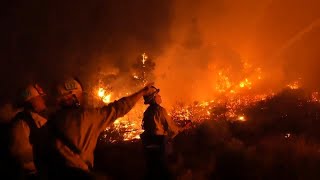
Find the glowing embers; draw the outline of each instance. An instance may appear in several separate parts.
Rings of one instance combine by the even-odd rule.
[[[104,141],[114,143],[112,142],[124,141],[128,141],[136,139],[140,139],[140,135],[143,131],[141,127],[141,122],[143,113],[145,109],[144,105],[138,103],[135,108],[128,113],[128,114],[123,117],[119,118],[113,122],[112,126],[107,128],[102,137]],[[97,96],[106,104],[107,104],[111,102],[111,92],[109,92],[105,89],[100,87],[97,91]],[[115,101],[115,99],[119,99],[121,97],[113,97]],[[128,93],[125,94],[128,95]]]
[[[291,89],[299,89],[300,87],[301,86],[299,81],[295,81],[293,82],[288,84],[287,87]]]
[[[136,139],[140,139],[140,135],[143,131],[140,126],[141,122],[137,120],[139,119],[132,120],[127,117],[122,117],[124,118],[118,118],[113,124],[113,128],[114,128],[120,132],[124,133],[123,134],[123,141],[128,141]]]
[[[206,120],[218,120],[222,119],[232,121],[247,121],[247,117],[243,114],[243,110],[250,106],[254,105],[258,102],[263,101],[272,96],[272,94],[269,95],[265,94],[259,95],[246,95],[248,96],[241,95],[233,97],[226,97],[223,99],[217,99],[209,101],[197,102],[190,104],[186,105],[182,103],[177,103],[173,108],[170,114],[174,120],[178,121],[189,120],[196,123],[200,123]]]
[[[250,81],[246,78],[246,79],[240,82],[239,85],[240,88],[246,88],[251,89],[252,88],[251,85],[252,87],[252,82]]]
[[[314,102],[320,102],[320,96],[319,92],[312,92],[311,95],[311,101]]]

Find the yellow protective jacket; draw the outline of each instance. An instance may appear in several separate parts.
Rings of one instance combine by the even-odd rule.
[[[144,113],[143,121],[143,125],[142,126],[146,134],[157,135],[162,135],[166,136],[173,137],[179,133],[180,129],[174,122],[165,109],[161,106],[157,104],[151,104],[146,110]]]
[[[47,122],[46,118],[45,118],[40,115],[36,113],[23,111],[18,113],[13,120],[12,125],[10,132],[10,145],[9,149],[11,154],[23,169],[26,173],[37,173],[36,167],[34,161],[34,152],[31,134],[35,136],[39,136],[38,134],[34,134],[37,130],[34,128],[41,128]]]
[[[87,171],[93,166],[94,156],[94,152],[100,133],[102,132],[118,118],[123,116],[131,110],[137,101],[137,97],[129,96],[109,104],[101,108],[64,108],[56,112],[52,119],[50,118],[50,123],[49,128],[50,130],[56,138],[53,138],[53,148],[58,155],[59,162],[54,162],[54,166],[61,166],[81,169]],[[54,128],[50,127],[54,125]]]

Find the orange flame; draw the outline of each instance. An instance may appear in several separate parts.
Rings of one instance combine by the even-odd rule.
[[[111,102],[111,94],[106,94],[106,90],[102,88],[99,88],[97,94],[105,104],[106,102],[107,104]]]
[[[286,86],[289,87],[291,89],[299,89],[300,87],[300,85],[299,81],[295,81],[291,83]]]
[[[243,122],[247,120],[246,119],[245,116],[242,115],[238,116],[238,119],[236,119]]]
[[[239,87],[241,88],[248,87],[246,88],[251,89],[252,82],[251,82],[246,78],[245,80],[240,82]]]

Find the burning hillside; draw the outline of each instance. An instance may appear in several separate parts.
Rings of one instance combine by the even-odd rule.
[[[188,118],[197,118],[192,113],[192,108],[200,110],[196,112],[205,115],[200,118],[206,119],[193,126],[185,132],[177,136],[174,140],[174,149],[176,153],[170,160],[172,170],[178,179],[233,179],[237,178],[244,179],[269,179],[274,178],[293,179],[297,176],[303,179],[318,179],[319,176],[318,169],[320,142],[319,126],[320,110],[319,98],[314,96],[315,93],[309,93],[301,89],[293,89],[287,88],[273,95],[246,106],[241,106],[239,114],[236,118],[227,118],[228,111],[219,109],[220,116],[216,117],[219,113],[213,111],[214,116],[210,117],[203,111],[205,107],[211,107],[216,108],[214,102],[206,103],[197,103],[187,106],[190,110],[186,110],[189,114]],[[134,173],[136,169],[132,170],[132,165],[137,164],[142,164],[138,172],[144,172],[143,160],[143,152],[139,141],[124,142],[122,141],[114,144],[110,144],[100,141],[97,153],[100,157],[97,161],[98,169],[109,172],[120,179],[126,179],[134,177],[138,179],[142,177],[143,173]],[[125,168],[122,163],[114,165],[106,169],[105,162],[109,162],[114,159],[120,159],[120,162],[126,162]],[[130,157],[122,154],[131,154],[132,152],[136,153],[134,157]],[[119,168],[127,173],[116,173]],[[186,119],[186,116],[180,116],[176,119]],[[184,104],[180,104],[179,109],[186,107]],[[106,149],[115,153],[106,154]]]
[[[1,33],[1,46],[0,77],[2,84],[0,91],[0,113],[7,124],[18,111],[15,106],[16,90],[30,83],[38,82],[46,92],[50,109],[57,104],[51,103],[53,83],[61,80],[66,76],[76,76],[82,81],[88,100],[88,106],[100,107],[135,92],[149,82],[154,82],[163,99],[163,105],[178,125],[192,124],[186,132],[177,136],[176,150],[180,153],[174,171],[180,179],[242,179],[319,179],[320,105],[319,51],[320,33],[320,0],[262,0],[258,1],[248,0],[239,1],[231,0],[149,0],[135,1],[129,0],[85,1],[70,2],[42,1],[6,1],[2,4]],[[101,144],[115,149],[107,152],[104,150],[95,158],[103,168],[118,168],[111,173],[121,179],[143,179],[134,177],[139,170],[133,168],[143,161],[142,154],[132,157],[132,152],[140,147],[141,122],[146,106],[140,101],[127,115],[116,120],[100,137]],[[125,165],[130,160],[133,164],[127,168],[131,173],[124,173]],[[117,148],[123,145],[123,153],[119,153]],[[103,161],[109,152],[112,157]],[[5,163],[1,167],[5,168],[9,164]],[[183,166],[180,170],[178,164]]]
[[[188,103],[182,99],[178,100],[170,106],[166,107],[172,117],[178,124],[182,125],[187,122],[192,122],[194,127],[206,121],[215,121],[222,120],[243,122],[248,120],[245,110],[274,97],[278,92],[269,90],[262,93],[255,90],[258,84],[264,83],[263,69],[254,67],[248,63],[244,62],[241,76],[245,78],[234,78],[229,76],[231,68],[216,70],[215,78],[213,81],[215,86],[212,90],[212,96],[210,99]],[[156,80],[154,74],[155,64],[153,60],[149,58],[147,54],[143,53],[132,66],[130,77],[126,79],[131,86],[126,89],[121,89],[112,87],[113,82],[100,78],[98,86],[94,87],[92,93],[96,100],[107,104],[131,93],[136,89],[142,87],[148,82]],[[115,121],[112,127],[106,129],[100,140],[110,143],[122,141],[129,141],[140,138],[139,136],[143,131],[141,128],[141,122],[143,114],[146,107],[143,103],[138,103],[132,111],[125,116]],[[283,89],[297,90],[300,89],[301,79],[291,82],[283,86]],[[318,92],[312,92],[309,97],[309,101],[318,101]],[[117,81],[117,77],[113,80]],[[101,106],[103,104],[97,103]]]

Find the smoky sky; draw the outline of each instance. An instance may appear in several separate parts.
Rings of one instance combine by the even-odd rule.
[[[301,1],[297,0],[242,0],[238,1],[230,0],[201,0],[197,1],[189,0],[175,0],[173,6],[172,25],[170,29],[171,35],[174,39],[160,59],[162,63],[158,63],[159,83],[163,88],[163,92],[168,99],[185,99],[196,100],[205,99],[214,96],[215,76],[219,68],[231,67],[227,75],[234,80],[247,78],[242,72],[243,66],[243,60],[262,70],[263,78],[259,83],[259,90],[278,90],[286,86],[290,82],[301,79],[303,87],[319,90],[319,64],[320,13],[318,9],[320,2],[316,0]],[[179,87],[179,91],[171,85],[173,84]],[[212,71],[210,67],[218,67]]]
[[[244,59],[254,66],[262,68],[265,78],[261,88],[278,88],[291,81],[301,78],[306,87],[317,89],[320,83],[318,79],[319,73],[320,12],[318,8],[320,4],[318,0],[258,0],[143,0],[133,0],[45,1],[35,0],[33,1],[9,1],[3,2],[1,14],[1,28],[0,32],[1,40],[1,98],[12,97],[14,89],[31,80],[38,80],[47,87],[55,79],[67,74],[78,75],[84,79],[98,70],[128,72],[131,64],[141,52],[146,52],[152,56],[156,62],[156,83],[160,86],[165,100],[178,98],[194,100],[200,97],[206,98],[212,94],[211,90],[214,85],[213,77],[216,72],[211,67],[231,67],[229,77],[241,79],[245,77],[241,72]]]

